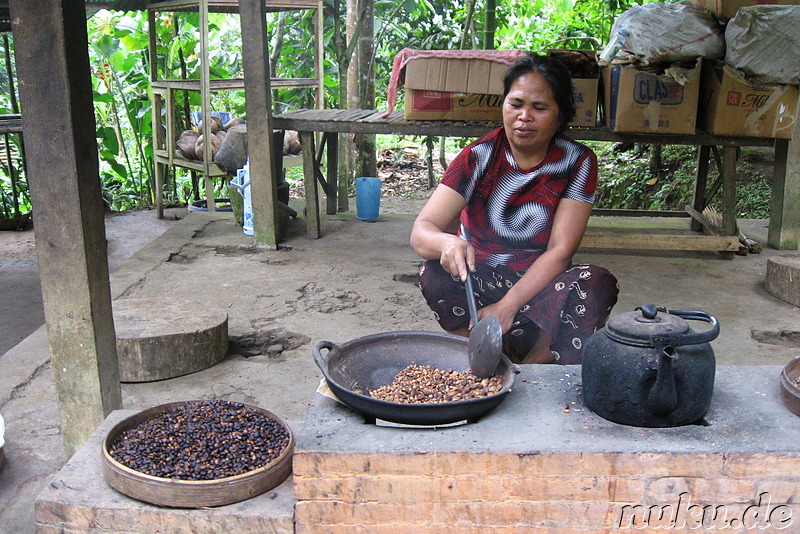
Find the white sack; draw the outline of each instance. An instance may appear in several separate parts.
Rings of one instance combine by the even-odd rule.
[[[693,61],[700,57],[712,59],[722,59],[725,53],[724,34],[722,26],[712,13],[694,4],[683,1],[670,3],[650,3],[631,8],[618,17],[612,26],[611,35],[615,35],[621,27],[629,33],[622,48],[622,52],[614,62],[646,64],[661,62]]]
[[[759,5],[740,8],[735,15],[728,23],[725,34],[727,44],[725,62],[764,83],[800,85],[800,6]]]

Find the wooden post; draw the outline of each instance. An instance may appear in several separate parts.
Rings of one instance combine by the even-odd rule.
[[[723,210],[722,214],[723,218],[722,229],[725,236],[737,235],[736,206],[736,179],[737,147],[733,146],[724,146],[722,149],[722,167],[720,171],[723,175]]]
[[[88,42],[84,0],[12,0],[10,4],[23,116],[29,182],[35,216],[35,236],[54,377],[66,452],[69,457],[87,440],[109,412],[122,406],[111,300],[94,116],[88,58]]]
[[[152,135],[153,151],[158,150],[167,145],[160,124],[160,120],[155,117],[160,117],[164,106],[163,93],[153,91],[151,116],[155,119],[152,120]],[[155,82],[158,78],[158,72],[156,46],[156,33],[155,12],[148,9],[148,59],[150,63],[150,81]],[[157,219],[164,219],[164,203],[163,194],[165,179],[168,173],[167,166],[157,161],[154,156],[155,200]],[[171,105],[166,107],[168,113],[172,112]]]
[[[338,203],[338,134],[334,133],[324,133],[324,138],[327,148],[327,180],[328,194],[326,200],[326,214],[333,215],[337,213]]]
[[[707,194],[707,183],[709,167],[709,159],[711,147],[706,145],[701,145],[697,147],[697,166],[695,178],[693,200],[693,207],[698,213],[702,213],[708,203]],[[693,231],[701,231],[702,225],[693,217],[690,226]]]
[[[242,45],[248,140],[249,166],[254,222],[255,241],[258,246],[273,250],[277,249],[279,239],[278,224],[276,169],[273,152],[270,69],[266,33],[266,11],[264,2],[256,0],[240,0],[239,7],[242,36]]]
[[[772,193],[770,209],[770,222],[768,232],[768,245],[774,248],[784,250],[797,250],[800,243],[800,195],[800,129],[791,140],[781,139],[776,139],[775,146],[775,163],[772,186]]]
[[[313,132],[299,131],[299,135],[303,160],[306,207],[307,233],[309,237],[316,239],[321,236],[321,227],[319,209],[319,203],[316,174],[315,148]]]

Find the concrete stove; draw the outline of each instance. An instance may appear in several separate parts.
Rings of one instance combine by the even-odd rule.
[[[305,423],[291,425],[296,439],[293,477],[271,492],[237,504],[212,509],[182,510],[160,508],[135,501],[112,490],[102,479],[99,442],[112,425],[132,412],[114,412],[87,444],[66,464],[36,501],[37,532],[108,533],[154,532],[319,533],[448,532],[601,533],[634,530],[645,532],[694,532],[712,529],[728,532],[752,532],[753,527],[793,533],[800,529],[800,418],[784,407],[778,396],[779,366],[718,366],[714,396],[704,424],[662,429],[621,426],[602,419],[583,407],[579,366],[523,366],[511,395],[497,408],[476,423],[440,429],[387,428],[365,423],[360,415],[327,397],[316,395]]]

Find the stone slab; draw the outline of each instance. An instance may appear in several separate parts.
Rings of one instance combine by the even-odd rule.
[[[710,409],[705,418],[708,426],[693,425],[660,429],[625,426],[605,420],[584,407],[581,391],[581,370],[580,366],[526,365],[516,379],[514,388],[503,403],[476,423],[439,429],[388,428],[365,423],[362,416],[341,403],[319,394],[315,396],[307,418],[296,437],[296,455],[306,452],[368,453],[473,452],[558,452],[743,453],[800,453],[800,418],[788,410],[779,399],[778,378],[782,368],[778,366],[717,366],[714,392]]]
[[[81,449],[75,453],[38,496],[35,505],[36,527],[38,533],[65,532],[85,534],[123,534],[166,532],[174,534],[215,533],[258,534],[289,534],[294,532],[294,490],[291,476],[279,486],[258,496],[241,502],[219,507],[198,509],[183,509],[159,507],[135,500],[116,491],[106,483],[102,473],[101,450],[102,440],[116,423],[137,412],[129,410],[119,410],[111,413]],[[299,426],[297,423],[287,423],[294,433]]]

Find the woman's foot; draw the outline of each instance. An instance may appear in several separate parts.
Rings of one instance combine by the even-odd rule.
[[[545,364],[553,362],[553,355],[550,349],[550,345],[552,340],[551,336],[544,331],[540,329],[538,337],[534,345],[520,364]]]

